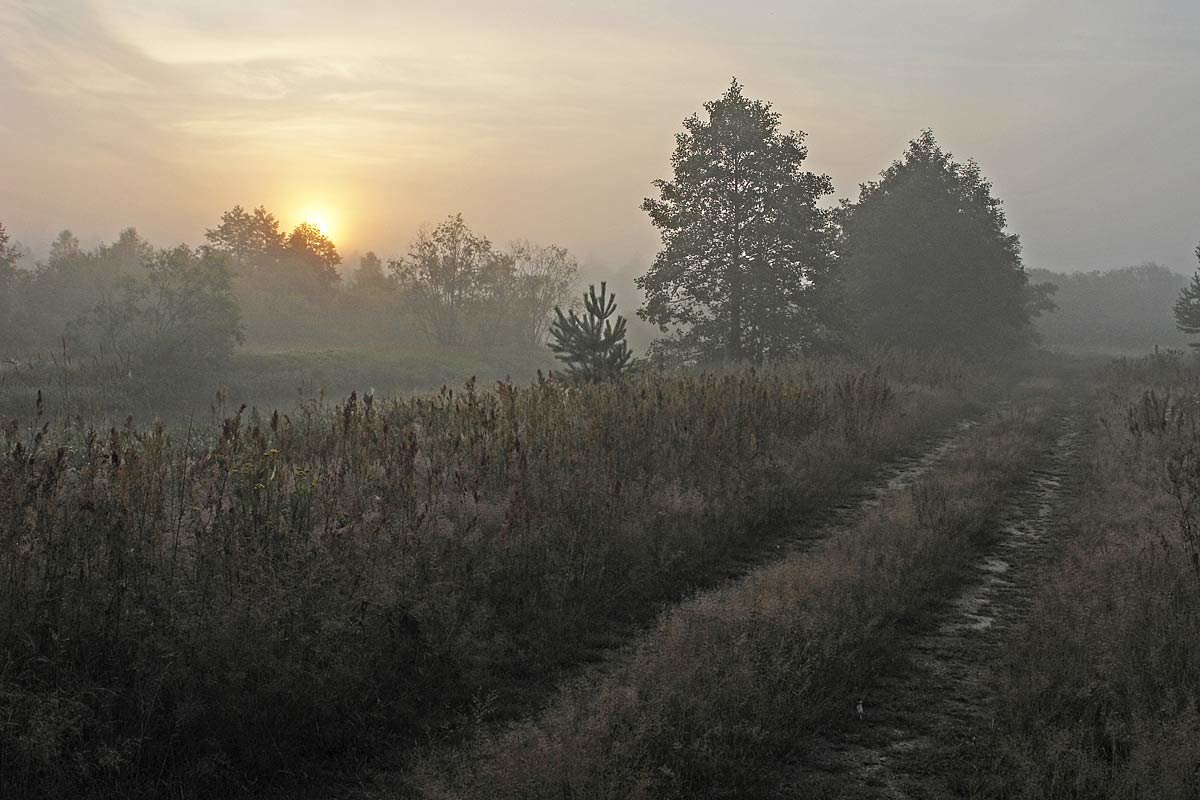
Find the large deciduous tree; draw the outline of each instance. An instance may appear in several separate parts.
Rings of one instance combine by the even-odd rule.
[[[807,154],[802,131],[781,132],[779,114],[767,103],[747,98],[736,79],[722,97],[705,104],[705,115],[686,118],[672,157],[673,179],[654,182],[660,197],[646,199],[642,205],[661,234],[663,246],[650,270],[637,280],[647,299],[638,314],[674,336],[657,346],[689,360],[709,361],[723,358],[761,363],[830,341],[836,334],[838,311],[831,213],[817,206],[819,199],[833,192],[830,178],[802,169]]]
[[[424,330],[435,342],[445,345],[463,344],[467,338],[466,323],[469,317],[477,322],[492,300],[510,284],[513,272],[513,258],[495,250],[486,237],[475,234],[465,222],[461,214],[451,216],[431,230],[421,230],[406,259],[389,262],[389,270],[407,294]]]
[[[1031,317],[1050,308],[1051,285],[1031,286],[1023,266],[1018,235],[1008,232],[1000,201],[974,161],[959,163],[940,147],[929,129],[909,145],[902,159],[883,171],[879,180],[862,184],[857,203],[843,205],[841,253],[845,265],[846,281],[860,333],[866,342],[896,344],[920,348],[949,348],[975,352],[1015,349],[1033,341]]]
[[[250,212],[237,205],[232,209],[222,214],[221,220],[216,228],[206,230],[206,239],[211,246],[230,255],[239,269],[251,270],[264,267],[278,259],[285,246],[285,236],[280,230],[278,219],[261,205]]]
[[[1200,334],[1200,268],[1194,274],[1189,285],[1182,289],[1174,307],[1174,314],[1177,326],[1182,332],[1191,335]],[[1200,260],[1200,245],[1198,245],[1195,252],[1198,260]],[[1191,347],[1200,347],[1200,343],[1192,343]]]

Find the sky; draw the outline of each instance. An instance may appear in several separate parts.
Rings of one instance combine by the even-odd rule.
[[[810,169],[832,176],[839,197],[856,197],[859,182],[874,178],[926,126],[960,159],[975,158],[1004,201],[1011,229],[1022,236],[1026,265],[1065,271],[1115,267],[1153,261],[1190,273],[1200,232],[1200,4],[1194,0],[831,0],[617,0],[610,2],[464,0],[433,2],[275,0],[0,0],[0,223],[36,253],[65,227],[91,245],[133,225],[155,244],[197,243],[228,207],[264,204],[287,225],[319,218],[345,253],[373,249],[385,257],[401,255],[419,227],[461,211],[473,228],[501,244],[518,237],[564,245],[599,269],[642,272],[656,251],[657,235],[639,206],[655,178],[669,177],[669,157],[682,121],[738,78],[748,95],[773,102],[786,128],[806,131]]]

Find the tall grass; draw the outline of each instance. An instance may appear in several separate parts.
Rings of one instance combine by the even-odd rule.
[[[853,703],[893,662],[905,629],[921,619],[964,578],[966,564],[997,534],[991,521],[1013,482],[1025,475],[1045,445],[1048,404],[1021,403],[983,428],[933,473],[815,552],[799,554],[755,573],[736,585],[701,595],[668,613],[628,656],[608,670],[565,687],[541,715],[505,730],[483,733],[467,751],[435,754],[416,772],[411,784],[380,793],[438,798],[580,798],[772,797],[788,764],[803,763],[805,748],[821,728],[850,720]]]
[[[460,715],[503,714],[526,687],[579,656],[617,620],[642,618],[658,601],[676,597],[780,520],[841,496],[887,452],[903,447],[969,404],[978,387],[940,365],[924,374],[916,361],[882,371],[826,359],[753,372],[642,374],[600,387],[578,387],[543,381],[526,389],[503,383],[490,392],[475,386],[386,403],[355,395],[332,409],[313,403],[270,416],[213,402],[212,422],[191,430],[51,424],[40,417],[4,425],[0,463],[0,781],[5,796],[223,796],[306,779],[307,770],[378,748],[381,737],[405,742],[433,735]]]
[[[1200,371],[1193,359],[1161,353],[1147,359],[1121,361],[1107,368],[1096,385],[1109,407],[1094,422],[1086,468],[1064,526],[1071,543],[1059,565],[1046,576],[1024,628],[1014,636],[1006,671],[993,795],[1018,798],[1195,798],[1200,795],[1200,556],[1197,545],[1200,437]]]

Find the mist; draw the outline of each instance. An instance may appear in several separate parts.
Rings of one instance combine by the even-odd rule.
[[[390,3],[0,0],[0,798],[447,800],[778,798],[1197,798],[1200,787],[1200,167],[1200,9],[1194,2],[692,1]]]

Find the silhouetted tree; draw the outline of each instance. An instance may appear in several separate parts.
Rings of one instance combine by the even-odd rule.
[[[830,178],[801,169],[807,155],[803,132],[780,132],[780,116],[768,103],[747,99],[736,79],[722,97],[705,104],[706,120],[694,115],[685,120],[672,157],[674,179],[655,181],[660,198],[644,200],[643,207],[662,234],[663,247],[649,271],[637,281],[647,298],[638,315],[666,330],[677,325],[672,347],[688,357],[705,360],[721,357],[756,362],[782,357],[832,339],[839,324],[830,213],[816,206],[820,198],[833,192]]]
[[[308,223],[301,223],[286,238],[283,262],[283,270],[290,282],[311,299],[318,300],[327,299],[342,279],[336,268],[342,261],[333,241],[315,225]]]
[[[249,212],[239,205],[223,214],[217,227],[206,231],[205,237],[209,244],[216,249],[230,254],[238,268],[251,270],[268,266],[279,258],[285,246],[285,236],[280,230],[278,220],[261,205]]]
[[[565,316],[560,308],[554,308],[555,319],[550,326],[551,339],[549,346],[559,360],[566,364],[568,373],[585,380],[596,382],[617,376],[626,369],[632,357],[625,340],[626,322],[625,317],[617,316],[615,323],[609,319],[616,311],[615,294],[607,294],[607,286],[603,281],[598,295],[593,284],[583,298],[584,314],[580,315],[572,308]]]
[[[921,348],[944,347],[976,351],[1022,347],[1033,340],[1031,317],[1053,307],[1049,299],[1052,285],[1030,286],[1021,259],[1019,237],[1005,231],[1006,220],[999,200],[991,195],[991,186],[974,161],[959,163],[939,147],[931,130],[911,142],[903,158],[883,171],[880,180],[862,184],[857,204],[845,204],[841,210],[846,278],[862,336],[869,342],[886,342]]]
[[[1174,314],[1177,326],[1182,332],[1191,335],[1200,334],[1200,268],[1193,275],[1191,283],[1182,289],[1174,307]],[[1196,256],[1200,261],[1200,244],[1196,249]],[[1191,347],[1200,347],[1200,343],[1191,343]]]
[[[411,300],[410,306],[427,334],[437,343],[451,345],[464,343],[467,317],[473,317],[478,323],[481,315],[498,316],[503,310],[485,308],[512,280],[513,258],[494,250],[489,240],[472,232],[458,213],[449,217],[431,231],[421,230],[406,259],[389,261],[389,269]],[[484,325],[484,335],[489,335],[491,325]]]

